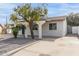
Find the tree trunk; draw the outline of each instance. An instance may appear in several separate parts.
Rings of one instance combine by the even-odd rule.
[[[33,27],[32,23],[33,24],[32,20],[31,22],[30,20],[29,25],[30,31],[32,39],[34,39]]]

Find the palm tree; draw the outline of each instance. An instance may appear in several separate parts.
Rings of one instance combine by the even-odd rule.
[[[17,21],[18,18],[17,17],[15,14],[11,14],[10,19],[11,20],[15,23],[16,26],[18,22]]]
[[[21,6],[18,6],[18,7],[14,9],[14,13],[12,14],[10,19],[14,21],[16,24],[18,19],[19,21],[20,19],[26,21],[29,25],[30,30],[32,39],[34,39],[33,26],[33,22],[35,21],[39,21],[43,15],[43,18],[46,14],[47,16],[47,10],[46,5],[42,4],[41,8],[40,6],[36,7],[35,8],[30,5],[32,4],[25,4]]]

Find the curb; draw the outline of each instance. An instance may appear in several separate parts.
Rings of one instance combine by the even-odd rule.
[[[38,41],[28,44],[25,45],[19,48],[17,48],[11,51],[1,55],[2,56],[9,56],[13,55],[13,54],[18,52],[19,51],[23,49],[36,43],[40,41],[38,39]]]

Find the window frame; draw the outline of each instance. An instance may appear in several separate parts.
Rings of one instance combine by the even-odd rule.
[[[49,30],[57,30],[57,23],[49,23]]]

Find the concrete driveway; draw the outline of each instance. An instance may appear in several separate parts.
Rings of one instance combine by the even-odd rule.
[[[65,36],[67,37],[57,38],[45,38],[42,40],[38,41],[38,43],[36,43],[30,46],[26,47],[23,49],[13,54],[12,56],[79,56],[79,42],[78,37],[74,36]]]

